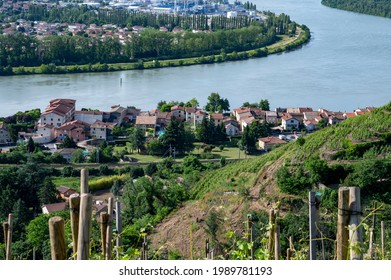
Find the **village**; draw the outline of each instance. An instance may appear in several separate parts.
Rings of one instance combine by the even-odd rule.
[[[245,16],[255,20],[263,20],[265,16],[257,13],[253,10],[246,10],[241,3],[229,4],[228,2],[220,4],[204,2],[200,6],[197,1],[171,2],[173,3],[144,1],[140,2],[114,1],[107,3],[96,1],[86,1],[82,3],[66,2],[61,1],[57,3],[53,3],[45,1],[35,1],[32,3],[29,1],[0,1],[0,15],[28,13],[32,7],[43,7],[49,11],[55,8],[61,8],[74,5],[83,5],[92,10],[99,11],[104,11],[123,10],[129,12],[135,12],[159,15],[193,15],[202,14],[210,17],[223,15],[228,18],[235,18],[239,16]],[[138,34],[146,27],[140,26],[121,26],[117,24],[87,24],[75,22],[62,23],[58,22],[50,22],[38,20],[30,20],[21,18],[14,21],[9,21],[5,15],[5,20],[0,23],[0,34],[6,35],[20,33],[29,36],[40,38],[52,35],[63,35],[82,36],[101,39],[114,38],[118,39],[120,43],[124,44],[134,34]],[[172,31],[174,33],[183,32],[184,30],[177,26],[171,30],[164,26],[160,26],[160,31],[165,32]],[[204,31],[200,30],[193,30],[193,32],[211,32],[208,30]]]
[[[213,122],[215,126],[223,126],[227,137],[240,138],[245,128],[255,122],[268,124],[271,128],[271,134],[258,140],[259,149],[271,150],[274,145],[281,145],[299,137],[301,132],[310,133],[322,127],[335,125],[346,119],[372,111],[374,107],[369,107],[348,112],[335,112],[325,109],[314,110],[308,107],[288,108],[277,108],[273,110],[263,110],[259,108],[243,107],[236,108],[229,112],[219,113],[208,112],[200,107],[183,107],[178,105],[172,106],[167,112],[156,109],[145,111],[131,106],[125,107],[118,105],[111,106],[108,111],[103,111],[87,109],[76,110],[76,100],[68,99],[53,99],[39,117],[34,130],[18,132],[18,141],[26,141],[30,138],[36,143],[43,145],[61,143],[67,136],[77,143],[90,143],[102,141],[112,142],[116,139],[127,137],[113,132],[120,127],[125,125],[141,129],[148,141],[164,134],[166,128],[172,119],[185,123],[191,130],[195,131],[205,118]],[[0,123],[0,146],[10,146],[15,144],[8,131],[6,123]]]

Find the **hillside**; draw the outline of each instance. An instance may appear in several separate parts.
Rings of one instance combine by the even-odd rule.
[[[370,113],[346,120],[338,125],[326,128],[289,144],[276,149],[256,159],[228,164],[224,168],[207,173],[191,190],[192,201],[185,204],[156,227],[150,237],[151,247],[159,252],[173,252],[177,258],[204,258],[205,239],[209,238],[215,249],[215,256],[225,258],[225,252],[230,251],[245,232],[247,214],[252,214],[257,227],[256,231],[258,247],[262,247],[264,234],[268,225],[267,212],[273,208],[278,208],[282,217],[282,253],[287,245],[287,237],[292,235],[296,242],[297,258],[300,258],[299,251],[306,251],[308,246],[305,240],[308,226],[308,216],[307,192],[312,189],[322,192],[322,204],[323,234],[330,239],[326,246],[326,257],[332,258],[333,238],[335,238],[336,187],[341,183],[362,187],[362,196],[364,203],[380,202],[384,204],[383,218],[389,214],[388,205],[391,201],[389,191],[391,175],[391,103]],[[227,237],[226,232],[235,232]]]

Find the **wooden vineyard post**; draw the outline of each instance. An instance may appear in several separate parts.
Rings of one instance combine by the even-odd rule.
[[[254,251],[253,234],[254,230],[253,225],[252,216],[251,214],[247,214],[247,242],[251,244],[250,259],[253,260],[254,258]]]
[[[205,255],[206,259],[208,259],[209,261],[210,257],[210,247],[209,240],[207,237],[205,244]]]
[[[381,248],[382,258],[384,261],[385,257],[385,226],[384,221],[381,221]]]
[[[4,222],[3,225],[4,240],[5,248],[7,248],[7,243],[8,227],[8,222]]]
[[[101,237],[102,249],[102,253],[105,258],[106,255],[106,244],[107,232],[107,228],[109,216],[107,212],[101,212],[100,215]]]
[[[269,233],[268,250],[270,255],[269,259],[273,259],[274,246],[275,228],[275,214],[274,209],[271,209],[269,215],[269,224],[270,228]]]
[[[316,260],[316,193],[310,190],[309,195],[309,226],[310,224],[309,236],[310,240],[309,245],[310,248],[309,253],[309,259],[312,260]]]
[[[78,239],[77,260],[89,260],[89,248],[90,236],[91,226],[92,204],[92,194],[82,193],[80,200],[80,207],[79,230]]]
[[[110,197],[108,199],[108,221],[107,225],[106,244],[106,253],[105,258],[106,260],[110,260],[111,258],[112,238],[112,225],[111,227],[113,212],[113,199],[114,198]]]
[[[12,256],[12,236],[13,224],[12,226],[13,218],[13,214],[9,214],[8,217],[8,223],[7,238],[6,255],[6,260],[11,260]]]
[[[66,260],[66,250],[65,233],[64,222],[63,218],[56,216],[49,219],[49,230],[51,249],[51,256],[52,260]]]
[[[116,230],[117,234],[116,241],[116,246],[117,250],[116,251],[117,259],[119,259],[119,254],[120,248],[122,245],[121,234],[122,230],[121,221],[121,211],[120,202],[117,198],[116,200]]]
[[[275,243],[274,248],[275,260],[280,260],[281,254],[280,237],[280,230],[279,217],[279,213],[277,209],[275,212],[275,235],[274,239]]]
[[[290,236],[289,239],[289,248],[287,250],[287,255],[286,260],[290,260],[292,257],[293,251],[293,247],[292,236]]]
[[[142,246],[141,259],[144,260],[148,260],[148,247],[147,236],[145,235],[144,234]]]
[[[11,260],[12,258],[12,238],[13,224],[12,226],[13,218],[13,214],[9,214],[8,217],[8,223],[6,239],[7,239],[6,252],[6,260]]]
[[[362,238],[362,230],[359,225],[361,221],[361,209],[360,188],[358,187],[349,187],[349,194],[350,216],[349,226],[350,246],[350,260],[361,260],[362,258],[361,246]]]
[[[80,186],[80,192],[81,194],[88,193],[89,191],[89,187],[88,182],[89,174],[87,169],[81,169]]]
[[[72,194],[69,199],[70,215],[71,227],[72,237],[73,253],[74,259],[77,259],[78,235],[79,227],[80,201],[80,196],[77,194]]]
[[[341,187],[338,192],[338,213],[337,236],[337,260],[346,260],[348,255],[349,237],[348,225],[349,219],[349,189],[346,187]]]

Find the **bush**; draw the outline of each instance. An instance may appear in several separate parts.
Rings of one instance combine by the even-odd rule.
[[[125,175],[118,176],[116,175],[114,176],[106,177],[102,178],[89,182],[89,187],[90,191],[93,191],[107,189],[111,189],[114,184],[115,180],[119,181],[120,184],[124,182],[124,180],[128,177]]]
[[[72,177],[76,175],[76,172],[74,168],[70,166],[67,166],[63,168],[62,171],[62,176],[65,177]]]

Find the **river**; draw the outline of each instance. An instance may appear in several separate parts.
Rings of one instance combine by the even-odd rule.
[[[61,75],[43,75],[0,77],[0,116],[8,116],[16,112],[37,108],[44,109],[50,100],[56,98],[71,98],[77,100],[76,106],[79,110],[83,107],[109,110],[110,105],[135,106],[144,110],[154,109],[160,100],[170,100],[187,101],[196,97],[201,106],[205,105],[211,92],[217,92],[223,97],[228,99],[232,108],[239,107],[244,101],[257,102],[261,99],[268,99],[272,108],[279,107],[311,107],[316,110],[321,107],[337,111],[351,111],[359,107],[373,106],[378,107],[391,101],[391,79],[390,75],[391,51],[391,19],[364,15],[332,9],[321,5],[320,0],[253,0],[259,10],[268,10],[278,13],[286,13],[296,22],[307,25],[311,30],[312,40],[300,49],[279,55],[273,55],[263,58],[209,65],[145,70]]]

